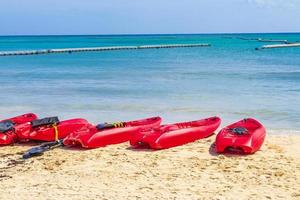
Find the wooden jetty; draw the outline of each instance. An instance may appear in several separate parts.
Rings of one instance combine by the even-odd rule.
[[[150,49],[171,48],[178,48],[199,47],[208,47],[212,45],[208,44],[168,44],[166,45],[152,45],[132,46],[122,46],[102,47],[94,47],[74,48],[53,49],[35,50],[14,51],[12,51],[0,52],[0,56],[9,56],[30,55],[49,54],[54,53],[68,53],[79,52],[100,51],[105,51],[124,50],[145,49]]]
[[[289,48],[296,47],[300,47],[300,43],[291,43],[289,44],[279,44],[269,45],[265,45],[259,48],[256,48],[256,50],[266,49],[281,48]]]

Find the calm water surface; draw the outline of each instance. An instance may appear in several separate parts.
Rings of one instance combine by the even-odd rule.
[[[84,117],[92,122],[115,121],[135,119],[156,115],[160,115],[164,118],[164,122],[172,122],[197,119],[218,114],[223,120],[224,125],[246,117],[256,117],[270,129],[276,130],[281,129],[300,130],[300,48],[278,49],[255,51],[254,48],[268,43],[238,39],[237,37],[280,39],[286,39],[292,41],[300,41],[300,34],[244,34],[242,35],[168,35],[112,36],[60,36],[0,37],[0,51],[35,49],[131,45],[197,43],[210,43],[213,47],[199,48],[157,49],[63,54],[55,54],[32,56],[0,57],[0,118],[7,117],[30,111],[38,113],[41,117],[46,116],[58,115],[62,119],[77,117]]]

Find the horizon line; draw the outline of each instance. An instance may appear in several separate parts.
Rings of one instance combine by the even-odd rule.
[[[118,34],[120,33],[114,34],[20,34],[4,35],[0,35],[0,37],[16,37],[29,36],[27,37],[34,36],[142,36],[161,35],[219,35],[232,34],[230,35],[237,34],[299,34],[300,32],[221,32],[219,33],[135,33],[129,34],[131,33]]]

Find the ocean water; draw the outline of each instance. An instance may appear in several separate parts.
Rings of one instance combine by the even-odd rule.
[[[286,39],[292,41],[300,41],[300,34],[221,34],[217,35],[153,35],[109,36],[32,36],[0,37],[0,51],[77,47],[111,46],[157,44],[210,43],[212,47],[134,50],[41,55],[0,57],[0,119],[27,112],[36,112],[40,117],[57,115],[62,119],[81,117],[85,118],[94,123],[136,119],[159,115],[163,117],[165,123],[193,120],[216,115],[220,116],[223,120],[222,126],[247,117],[253,117],[261,121],[270,131],[275,130],[286,132],[288,130],[300,131],[300,48],[274,49],[256,51],[255,48],[268,43],[238,39],[238,37],[275,39]]]

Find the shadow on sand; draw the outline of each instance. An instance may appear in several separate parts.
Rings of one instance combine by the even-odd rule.
[[[127,147],[126,150],[128,150],[140,152],[151,152],[158,151],[153,149],[152,149],[146,146],[136,148],[129,146],[131,147]]]
[[[209,154],[212,156],[218,156],[223,155],[227,157],[241,157],[241,156],[243,157],[249,155],[247,154],[246,154],[242,151],[238,149],[227,148],[223,153],[217,153],[216,150],[216,146],[215,142],[213,143],[212,143],[209,149]]]

